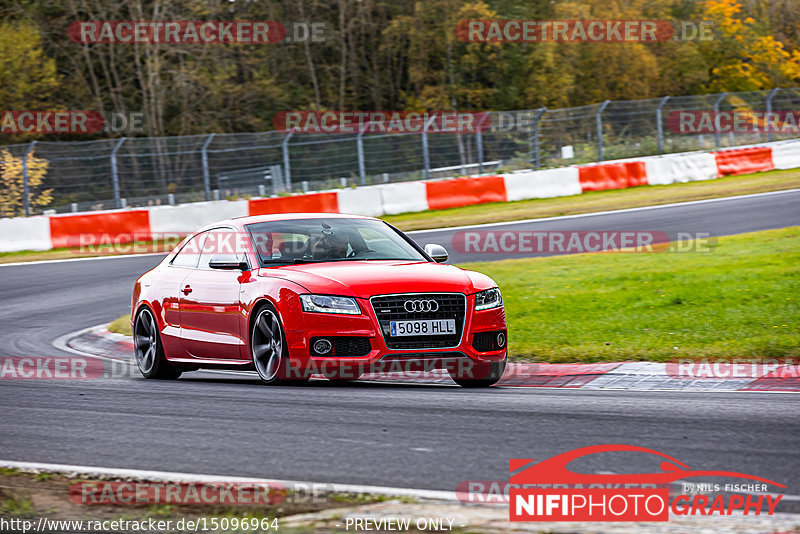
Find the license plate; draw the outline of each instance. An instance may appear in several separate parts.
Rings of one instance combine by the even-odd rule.
[[[390,321],[390,335],[394,337],[428,335],[449,335],[456,334],[455,319],[444,319],[442,320],[421,320],[399,321]]]

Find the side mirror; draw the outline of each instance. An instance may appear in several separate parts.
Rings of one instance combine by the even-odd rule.
[[[213,256],[209,262],[209,267],[213,269],[228,270],[239,270],[243,271],[249,269],[248,263],[233,256]]]
[[[443,263],[447,261],[449,256],[447,250],[443,246],[436,244],[426,244],[424,247],[426,254],[432,258],[435,262],[439,263]]]

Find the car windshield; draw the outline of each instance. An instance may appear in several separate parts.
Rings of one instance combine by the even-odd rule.
[[[403,235],[382,221],[368,219],[324,218],[285,220],[252,224],[245,226],[262,266],[280,264],[359,260],[384,260],[429,261]]]

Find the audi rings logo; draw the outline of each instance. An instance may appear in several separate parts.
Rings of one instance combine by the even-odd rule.
[[[407,300],[404,305],[405,310],[410,313],[435,312],[439,309],[439,305],[436,301],[431,299],[432,300]]]

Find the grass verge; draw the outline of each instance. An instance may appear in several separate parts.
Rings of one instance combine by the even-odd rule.
[[[466,207],[391,215],[381,218],[405,231],[546,217],[594,212],[756,193],[800,188],[800,169],[792,169],[721,178],[716,180],[659,186],[644,186],[628,189],[585,193],[572,196],[475,205]],[[133,244],[117,245],[101,245],[81,248],[64,248],[45,251],[25,251],[0,253],[0,264],[18,262],[67,259],[125,254],[140,254],[150,252],[169,252],[177,242],[166,243],[162,241],[150,242],[141,241]]]
[[[463,265],[491,276],[503,291],[509,328],[510,352],[516,361],[585,362],[635,360],[666,361],[676,358],[800,358],[800,226],[720,238],[711,252],[603,253],[525,259]]]
[[[122,334],[130,336],[132,335],[132,327],[130,323],[130,315],[126,314],[111,322],[108,327],[109,332]]]
[[[415,504],[417,500],[406,498],[394,498],[387,495],[321,492],[314,488],[287,488],[268,503],[255,502],[250,504],[201,504],[207,494],[203,485],[196,486],[198,493],[176,492],[188,500],[183,504],[169,504],[146,502],[137,505],[133,500],[132,489],[125,494],[116,492],[113,486],[101,486],[106,482],[116,482],[120,480],[107,478],[97,479],[75,478],[74,474],[24,472],[5,468],[0,474],[0,511],[4,516],[30,520],[45,516],[48,520],[119,521],[124,521],[171,520],[170,527],[163,532],[183,532],[187,529],[177,529],[178,520],[205,521],[208,526],[215,520],[218,524],[226,520],[232,526],[211,531],[249,532],[262,531],[253,524],[262,525],[261,519],[278,526],[278,531],[299,532],[296,528],[284,529],[282,523],[289,517],[341,508],[344,514],[354,507],[367,504],[390,502]],[[227,503],[242,494],[244,503],[255,496],[246,484],[241,494],[234,486],[229,493],[219,492]],[[77,484],[90,483],[87,502],[92,503],[102,498],[102,504],[89,505],[79,502],[83,491]],[[130,485],[141,481],[125,479]],[[213,500],[213,489],[208,494]]]
[[[630,360],[667,361],[676,358],[752,359],[761,358],[800,358],[800,226],[720,238],[711,252],[597,253],[466,264],[461,266],[486,273],[498,283],[503,292],[510,333],[509,358],[514,361],[573,362],[622,361]],[[112,331],[130,335],[129,316],[125,314],[108,327]]]
[[[800,169],[764,172],[705,181],[655,186],[643,186],[617,190],[590,192],[571,196],[474,205],[449,209],[382,216],[387,221],[405,231],[420,230],[434,228],[510,221],[586,213],[716,198],[772,191],[800,188]]]

